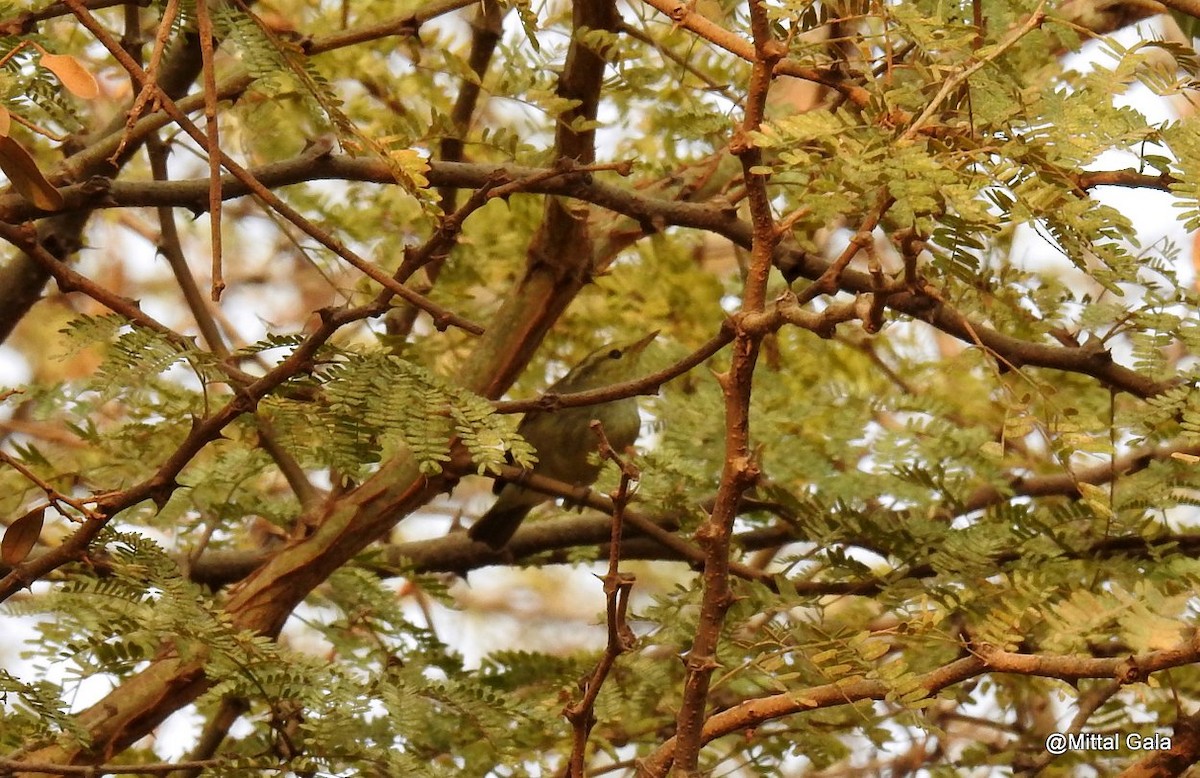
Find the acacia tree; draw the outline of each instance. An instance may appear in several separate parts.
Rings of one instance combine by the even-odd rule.
[[[0,164],[13,190],[0,196],[0,329],[7,339],[0,496],[5,617],[33,616],[38,627],[25,668],[0,670],[3,766],[18,773],[72,774],[73,764],[124,773],[615,774],[846,774],[980,768],[1178,774],[1200,756],[1200,639],[1194,626],[1197,561],[1197,298],[1173,245],[1139,246],[1130,218],[1096,198],[1106,186],[1173,194],[1188,227],[1200,222],[1200,135],[1191,121],[1154,122],[1115,101],[1135,81],[1162,95],[1184,94],[1197,68],[1190,47],[1145,36],[1133,47],[1102,40],[1088,70],[1067,69],[1065,56],[1162,8],[1156,4],[1011,2],[498,2],[361,3],[67,0],[0,6]],[[566,564],[603,573],[604,594],[576,606],[599,618],[600,649],[568,651],[557,638],[526,652],[491,647],[478,668],[415,607],[470,610],[456,579],[494,565],[544,571]],[[648,427],[638,453],[600,450],[608,466],[594,492],[521,472],[533,453],[515,432],[515,413],[641,396]],[[587,507],[580,514],[548,504],[497,552],[457,531],[468,487],[441,498],[470,474],[513,479]],[[646,372],[597,391],[557,397],[539,391],[590,348],[660,329]],[[174,713],[193,723],[187,761],[165,766],[151,736]],[[1052,732],[1118,737],[1052,749]],[[75,698],[84,681],[107,683],[94,702]],[[414,541],[415,515],[437,531]],[[1186,30],[1192,3],[1172,0]]]

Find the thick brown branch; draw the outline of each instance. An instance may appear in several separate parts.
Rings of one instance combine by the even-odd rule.
[[[1032,655],[1007,652],[988,646],[977,647],[974,655],[956,661],[918,677],[918,684],[930,695],[966,680],[987,673],[1009,673],[1028,676],[1054,678],[1068,681],[1089,678],[1111,678],[1126,684],[1142,682],[1155,672],[1200,661],[1200,647],[1189,643],[1176,648],[1120,658],[1097,658],[1069,655]],[[703,738],[705,743],[732,733],[751,729],[784,717],[815,710],[845,705],[868,699],[884,699],[892,690],[888,683],[874,680],[852,680],[799,690],[750,701],[713,715],[704,723]],[[662,775],[674,757],[677,741],[672,737],[641,764],[641,775]]]
[[[674,762],[679,776],[698,776],[698,761],[711,676],[719,666],[718,649],[726,614],[734,599],[730,586],[733,526],[742,496],[756,481],[760,469],[751,449],[750,405],[754,372],[765,332],[748,324],[748,319],[762,315],[766,307],[767,285],[780,235],[775,226],[768,183],[770,174],[763,172],[762,151],[749,141],[752,134],[761,128],[775,65],[787,51],[774,37],[763,0],[750,0],[749,7],[754,44],[754,61],[742,125],[735,130],[730,150],[741,159],[751,219],[751,262],[745,277],[741,310],[734,318],[735,338],[729,371],[717,375],[723,398],[725,421],[724,457],[721,478],[710,519],[697,530],[696,539],[705,554],[699,617],[692,643],[686,655],[682,697],[676,717],[677,745]]]
[[[1090,375],[1107,385],[1142,398],[1158,395],[1172,384],[1156,380],[1114,363],[1107,351],[1090,346],[1073,347],[1025,341],[964,318],[957,310],[935,297],[912,289],[887,295],[886,307],[926,322],[970,344],[980,344],[1010,365],[1044,367]],[[547,194],[560,194],[583,200],[647,223],[660,223],[715,232],[746,248],[751,245],[751,227],[726,207],[643,196],[597,180],[561,176],[541,178],[526,191]],[[394,184],[394,180],[383,162],[323,156],[270,165],[253,171],[254,177],[268,187],[311,179],[344,178]],[[164,184],[115,182],[109,191],[107,205],[176,205],[202,211],[207,197],[208,181],[202,179]],[[494,181],[499,170],[507,180],[535,179],[537,171],[527,168],[483,166],[433,162],[428,176],[434,185],[478,188]],[[829,262],[783,243],[775,252],[775,264],[789,281],[799,277],[818,279],[829,267]],[[841,290],[854,293],[876,293],[878,284],[869,273],[848,268],[840,274]],[[62,190],[69,207],[84,207],[89,197],[79,187]],[[0,221],[19,221],[15,200],[0,199]],[[226,197],[243,195],[250,191],[230,176],[222,182]],[[515,377],[515,364],[513,374],[505,378],[505,387]]]

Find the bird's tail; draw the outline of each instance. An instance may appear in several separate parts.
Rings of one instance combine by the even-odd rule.
[[[496,505],[469,528],[468,535],[472,540],[485,543],[494,549],[499,549],[508,543],[528,513],[531,506],[525,505],[517,505],[506,507]]]

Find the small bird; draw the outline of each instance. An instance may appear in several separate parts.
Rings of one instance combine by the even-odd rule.
[[[598,441],[589,428],[591,420],[599,420],[613,449],[620,451],[636,442],[641,426],[636,397],[628,397],[601,404],[526,413],[518,427],[518,433],[537,450],[538,460],[531,472],[578,486],[589,486],[599,477],[600,465],[589,462],[589,454],[597,450]],[[558,394],[567,394],[600,388],[634,379],[644,349],[658,335],[657,331],[635,341],[611,343],[591,353],[547,391]],[[468,531],[469,538],[499,549],[507,543],[532,508],[553,498],[548,495],[498,480],[494,487],[499,499]]]

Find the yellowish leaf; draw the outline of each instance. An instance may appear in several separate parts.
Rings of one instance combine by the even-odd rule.
[[[28,512],[15,521],[8,527],[0,544],[0,560],[11,567],[23,562],[38,540],[43,526],[45,507]]]
[[[19,192],[39,208],[49,211],[59,210],[65,204],[62,196],[41,172],[31,155],[18,143],[10,137],[4,136],[0,138],[0,168]]]
[[[428,161],[415,149],[397,149],[389,152],[389,157],[392,162],[415,187],[423,188],[428,186],[428,180],[425,175],[429,169]]]
[[[68,55],[44,53],[39,61],[41,65],[56,75],[66,88],[78,97],[85,99],[95,99],[99,93],[98,85],[93,75],[77,60],[73,57]]]
[[[1003,444],[997,441],[987,441],[980,448],[980,453],[987,458],[999,461],[1003,460],[1005,451]]]

